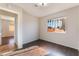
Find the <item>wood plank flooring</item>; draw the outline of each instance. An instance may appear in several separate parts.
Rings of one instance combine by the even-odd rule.
[[[0,53],[4,53],[10,51],[12,51],[16,49],[16,46],[14,42],[14,37],[3,37],[2,40],[2,45],[0,45]]]
[[[50,53],[45,56],[78,56],[78,50],[64,46],[54,43],[48,42],[49,41],[39,40],[41,39],[34,41],[30,43],[26,44],[23,45],[23,49],[26,48],[33,46],[39,46],[46,50],[46,51]],[[1,46],[0,47],[0,53],[3,52],[8,52],[8,51],[16,49],[16,47],[14,45],[13,47],[10,45],[3,45]]]
[[[23,49],[31,46],[39,46],[43,48],[48,52],[50,53],[46,56],[78,56],[78,50],[71,48],[67,47],[57,44],[46,41],[42,40],[39,40],[26,44],[23,45]]]
[[[4,37],[0,38],[2,39],[2,45],[5,45],[10,43],[10,41],[13,42],[14,41],[14,37],[12,36],[7,36],[9,37]]]

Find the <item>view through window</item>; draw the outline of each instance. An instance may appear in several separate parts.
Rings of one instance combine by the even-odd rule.
[[[65,21],[64,23],[65,17],[61,17],[61,18],[49,19],[48,22],[48,32],[65,32]]]

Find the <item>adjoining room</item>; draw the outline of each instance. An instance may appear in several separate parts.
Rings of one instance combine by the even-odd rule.
[[[6,11],[2,10],[0,10],[0,32],[1,36],[0,34],[1,39],[0,42],[1,40],[0,47],[0,53],[4,53],[10,51],[12,51],[16,49],[16,44],[15,40],[16,42],[15,37],[15,26],[16,22],[15,24],[16,16],[16,15]]]

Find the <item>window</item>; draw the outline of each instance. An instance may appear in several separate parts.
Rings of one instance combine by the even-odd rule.
[[[48,22],[48,32],[65,32],[65,22],[64,21],[65,17],[61,17],[61,18],[49,19]]]

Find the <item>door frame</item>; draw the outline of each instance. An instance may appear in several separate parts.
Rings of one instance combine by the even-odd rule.
[[[17,49],[19,49],[23,47],[22,40],[22,10],[17,11],[19,12],[13,10],[1,7],[0,8],[0,9],[8,12],[16,14],[17,16],[16,22],[15,22],[17,26],[14,27],[16,27],[15,30],[16,33],[14,33],[15,39],[17,45]],[[0,39],[0,41],[1,41],[1,40]]]

